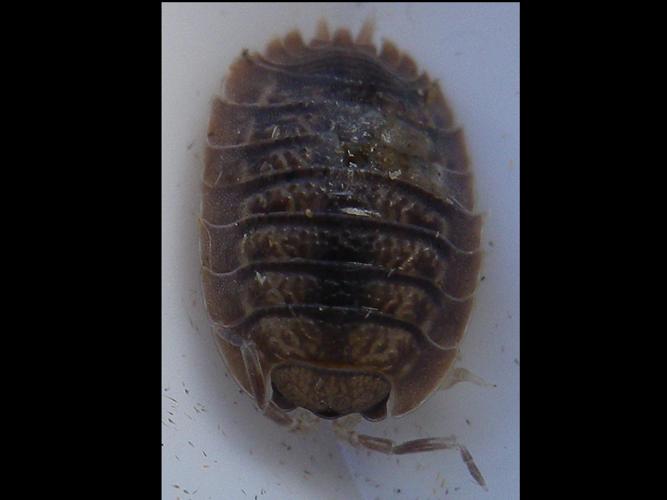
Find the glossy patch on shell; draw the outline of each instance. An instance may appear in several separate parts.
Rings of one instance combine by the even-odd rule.
[[[270,43],[263,54],[244,52],[227,75],[224,97],[215,99],[209,127],[205,164],[201,233],[204,290],[208,311],[214,323],[221,352],[237,381],[253,395],[242,352],[244,344],[257,346],[253,365],[268,386],[268,398],[285,411],[300,406],[329,419],[356,412],[371,420],[405,413],[417,407],[436,389],[454,361],[469,318],[479,269],[481,217],[473,212],[472,181],[461,130],[456,127],[439,86],[425,73],[419,74],[413,60],[386,41],[378,53],[367,25],[355,41],[347,30],[337,30],[332,37],[322,24],[314,40],[306,45],[297,31]]]

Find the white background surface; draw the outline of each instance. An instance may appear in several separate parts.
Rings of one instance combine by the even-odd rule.
[[[378,499],[394,498],[519,499],[519,4],[169,4],[163,4],[162,178],[162,316],[163,328],[162,369],[163,499],[247,499]],[[243,48],[260,51],[271,38],[298,27],[308,40],[320,16],[326,18],[332,28],[347,26],[356,33],[368,14],[376,18],[376,43],[386,36],[413,55],[419,66],[439,80],[459,123],[463,125],[477,184],[478,210],[487,212],[484,238],[485,262],[475,308],[459,363],[498,386],[490,389],[464,384],[436,394],[413,414],[375,424],[363,423],[361,429],[370,434],[398,439],[455,435],[469,448],[488,483],[488,494],[473,482],[456,452],[436,452],[395,458],[356,450],[336,441],[326,421],[308,434],[290,434],[258,413],[249,398],[238,390],[216,352],[201,302],[197,226],[202,151],[212,95],[218,91],[226,69]]]

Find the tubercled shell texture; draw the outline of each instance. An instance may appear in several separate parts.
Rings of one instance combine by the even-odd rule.
[[[256,365],[266,383],[267,397],[286,410],[300,406],[326,418],[358,413],[371,420],[407,413],[417,407],[437,388],[454,361],[469,318],[480,265],[481,217],[474,212],[473,185],[461,129],[457,127],[439,86],[391,42],[385,41],[379,50],[372,44],[372,28],[367,23],[356,38],[342,28],[331,35],[324,24],[309,44],[296,31],[270,43],[262,54],[244,51],[231,67],[225,81],[224,95],[214,101],[209,127],[205,161],[201,230],[201,247],[205,298],[219,347],[238,383],[252,394],[240,347],[253,345],[257,354]]]

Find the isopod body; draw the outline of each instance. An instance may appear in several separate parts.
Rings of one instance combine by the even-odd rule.
[[[224,97],[215,99],[209,125],[205,164],[201,226],[201,250],[205,299],[221,352],[233,376],[270,416],[287,421],[287,413],[298,406],[326,419],[357,413],[371,421],[404,414],[418,407],[441,383],[454,361],[469,318],[479,269],[481,218],[473,211],[473,185],[461,130],[457,128],[438,84],[425,73],[418,74],[414,61],[387,41],[377,53],[368,25],[354,41],[347,30],[339,30],[331,37],[322,25],[315,39],[306,45],[296,31],[270,44],[263,55],[244,51],[228,71]]]

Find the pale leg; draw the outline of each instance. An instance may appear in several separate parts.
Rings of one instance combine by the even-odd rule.
[[[437,438],[426,438],[413,440],[397,444],[391,440],[357,433],[353,428],[356,422],[351,420],[342,422],[335,421],[333,424],[334,430],[338,436],[356,447],[360,447],[386,454],[397,455],[451,449],[458,449],[464,462],[474,480],[484,489],[488,491],[485,481],[482,475],[466,447],[458,443],[455,437]]]

